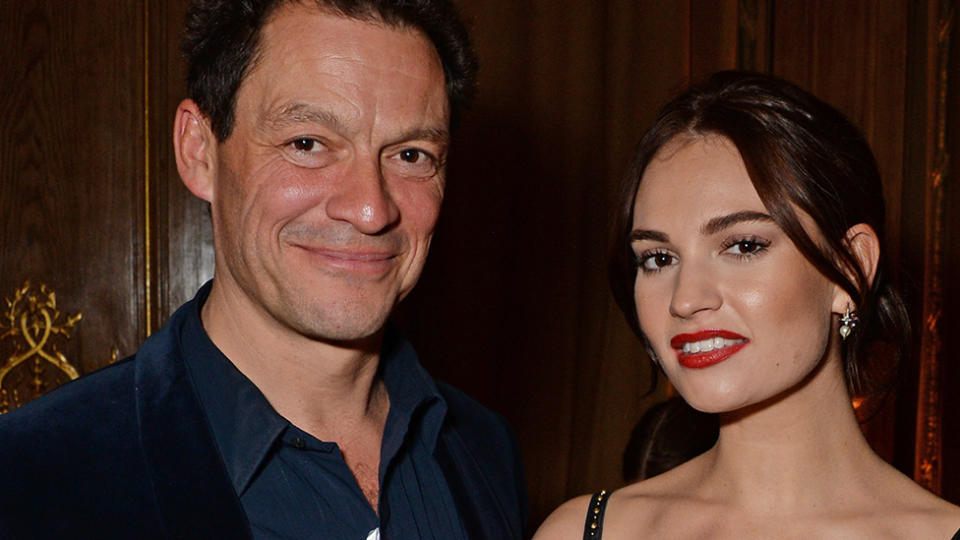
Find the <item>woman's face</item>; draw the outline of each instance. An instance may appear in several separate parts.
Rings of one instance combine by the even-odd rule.
[[[812,266],[771,218],[753,186],[736,147],[722,136],[674,139],[658,152],[644,172],[635,201],[631,245],[639,263],[635,284],[635,298],[640,325],[673,385],[693,407],[710,412],[730,411],[771,398],[799,385],[821,363],[831,342],[831,313],[846,300],[843,292]],[[811,219],[800,211],[800,217],[814,241],[820,237]]]

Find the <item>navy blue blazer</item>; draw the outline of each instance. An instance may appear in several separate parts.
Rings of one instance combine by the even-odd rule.
[[[166,327],[147,339],[135,356],[67,384],[45,396],[0,417],[0,538],[250,538],[249,526],[185,368],[183,351],[171,328],[181,314],[177,312]],[[522,538],[527,524],[526,492],[516,442],[503,419],[451,387],[437,383],[449,407],[434,455],[442,468],[466,530],[472,538],[503,539]]]

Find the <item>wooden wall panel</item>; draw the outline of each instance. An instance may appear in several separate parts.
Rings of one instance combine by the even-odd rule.
[[[945,350],[941,380],[944,387],[942,409],[942,495],[955,503],[960,503],[960,413],[960,362],[956,358],[948,336],[960,334],[960,280],[956,279],[960,265],[960,211],[960,187],[958,181],[960,170],[960,9],[954,1],[949,37],[949,56],[946,67],[946,73],[949,93],[946,97],[945,123],[946,131],[945,146],[948,158],[947,215],[947,256],[945,260],[945,304],[951,308],[944,316],[944,335],[948,337]]]
[[[916,47],[911,51],[918,56],[913,63],[916,68],[917,82],[922,83],[910,96],[916,105],[916,115],[912,120],[919,146],[913,148],[915,160],[911,165],[923,179],[923,278],[922,309],[919,331],[919,370],[917,376],[917,406],[914,467],[914,479],[935,493],[943,493],[944,461],[955,459],[960,449],[944,447],[945,400],[951,391],[950,381],[943,378],[945,374],[955,373],[944,368],[951,360],[950,337],[957,321],[949,295],[954,289],[948,284],[953,280],[948,264],[956,248],[953,211],[947,204],[955,186],[950,157],[952,131],[949,121],[955,110],[956,91],[950,82],[956,79],[956,61],[951,61],[951,43],[957,22],[957,15],[953,1],[929,0],[916,10]]]
[[[98,2],[53,2],[31,1],[4,3],[0,11],[0,245],[0,296],[10,297],[25,280],[46,284],[56,292],[58,309],[67,313],[83,312],[83,318],[70,341],[58,343],[58,348],[85,373],[107,363],[113,347],[129,350],[144,337],[142,244],[143,146],[142,6],[118,0]],[[9,340],[0,345],[5,360],[11,352]]]
[[[212,226],[206,203],[195,197],[183,186],[177,171],[172,144],[172,127],[176,109],[180,101],[186,97],[185,66],[179,48],[187,0],[150,0],[147,4],[151,12],[149,31],[149,91],[148,98],[150,129],[149,149],[150,163],[149,167],[151,223],[151,278],[155,284],[151,289],[151,322],[153,329],[160,327],[181,304],[193,297],[199,287],[213,276],[214,260],[212,238]]]

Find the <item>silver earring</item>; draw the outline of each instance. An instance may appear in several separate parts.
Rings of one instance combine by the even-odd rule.
[[[839,328],[839,332],[843,340],[846,340],[856,326],[859,320],[854,310],[853,312],[848,305],[845,313],[840,320],[842,324]]]

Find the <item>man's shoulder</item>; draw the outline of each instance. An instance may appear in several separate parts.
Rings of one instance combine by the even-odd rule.
[[[447,405],[447,414],[441,434],[441,446],[445,449],[438,452],[438,457],[450,471],[457,470],[457,474],[447,474],[455,498],[461,495],[461,508],[474,507],[474,512],[463,512],[464,525],[479,537],[498,538],[522,538],[528,520],[525,483],[521,456],[515,436],[507,421],[499,414],[485,407],[455,388],[438,381],[437,386]],[[479,503],[485,500],[496,501],[487,506]],[[492,494],[491,500],[484,498],[485,493]]]
[[[32,445],[36,445],[38,437],[45,440],[77,434],[90,437],[89,426],[95,423],[110,423],[114,425],[133,411],[132,402],[134,394],[134,363],[131,357],[69,382],[43,396],[0,416],[0,445],[7,449],[18,441],[28,441]]]
[[[74,436],[85,437],[88,445],[96,442],[98,435],[110,436],[135,421],[137,392],[137,365],[147,361],[155,366],[154,372],[167,372],[169,358],[176,353],[176,340],[168,329],[164,328],[155,333],[142,344],[136,354],[87,374],[62,386],[14,410],[0,416],[0,445],[5,448],[15,440],[23,440],[35,447],[39,440],[49,441],[64,440]]]
[[[443,433],[449,444],[450,449],[459,448],[465,449],[480,466],[507,476],[522,476],[522,468],[518,444],[512,429],[506,419],[496,412],[482,405],[458,389],[438,381],[437,385],[447,404],[447,415],[445,420]]]
[[[16,409],[0,416],[0,465],[7,489],[0,491],[0,522],[9,529],[0,533],[18,537],[67,537],[77,530],[93,531],[104,516],[135,515],[134,507],[149,508],[150,492],[131,488],[130,478],[145,478],[145,470],[136,457],[140,455],[135,402],[133,362],[127,360],[86,375]],[[59,501],[71,501],[65,507]]]
[[[513,439],[513,435],[508,423],[500,414],[486,407],[456,388],[441,381],[436,381],[437,386],[447,405],[447,422],[459,430],[463,428],[479,437],[494,435]]]

